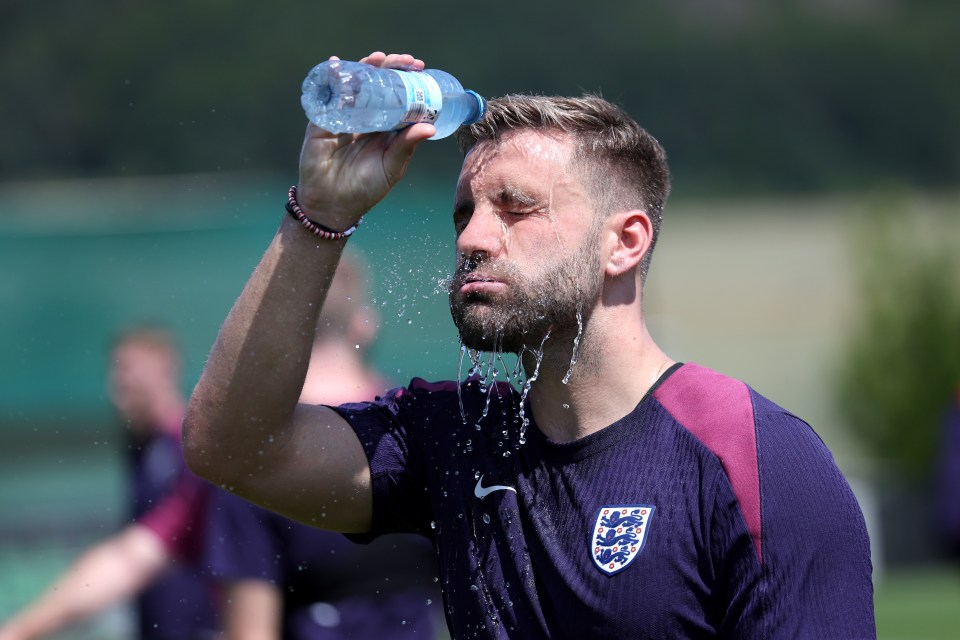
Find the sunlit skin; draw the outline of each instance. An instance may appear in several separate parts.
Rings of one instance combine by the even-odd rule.
[[[529,131],[507,134],[502,143],[484,142],[467,155],[456,191],[453,217],[457,238],[457,269],[450,287],[451,311],[466,346],[489,351],[498,347],[511,352],[538,347],[549,330],[551,343],[565,342],[570,350],[578,328],[577,312],[588,312],[598,301],[603,273],[599,261],[596,216],[582,184],[570,167],[569,150],[562,135],[549,136]]]

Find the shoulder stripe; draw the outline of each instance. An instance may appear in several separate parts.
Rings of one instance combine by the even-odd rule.
[[[688,363],[672,374],[654,393],[654,397],[685,428],[718,457],[729,479],[759,559],[762,563],[761,534],[761,515],[758,459],[754,411],[749,388],[743,383],[698,365]]]

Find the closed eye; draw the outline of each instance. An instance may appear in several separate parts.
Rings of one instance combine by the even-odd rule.
[[[463,202],[456,205],[453,216],[453,221],[456,235],[459,236],[460,234],[469,222],[473,214],[475,207],[473,201],[469,202]]]

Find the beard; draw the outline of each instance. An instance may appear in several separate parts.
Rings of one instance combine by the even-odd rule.
[[[481,351],[519,353],[524,349],[538,350],[548,335],[553,337],[576,336],[586,315],[600,296],[602,281],[598,247],[599,234],[592,231],[576,250],[543,267],[538,275],[529,276],[513,262],[492,261],[484,257],[468,257],[461,260],[450,284],[449,295],[451,314],[464,346]],[[471,273],[476,271],[508,284],[508,293],[493,295],[483,292],[460,294],[459,289]]]

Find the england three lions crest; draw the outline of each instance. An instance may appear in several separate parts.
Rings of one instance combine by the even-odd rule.
[[[655,507],[648,505],[623,505],[619,506],[604,506],[600,509],[594,526],[591,540],[592,556],[595,564],[603,572],[609,575],[614,575],[629,566],[642,550],[649,530],[651,520]]]

